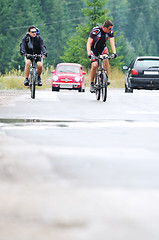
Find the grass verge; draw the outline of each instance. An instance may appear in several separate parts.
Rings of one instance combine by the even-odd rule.
[[[12,71],[0,76],[0,89],[3,90],[14,89],[18,90],[22,90],[27,89],[24,85],[24,73],[19,70],[12,70]],[[116,68],[112,68],[114,69],[110,69],[109,79],[110,83],[111,83],[109,87],[112,88],[124,88],[124,75],[121,71]],[[47,67],[43,70],[42,77],[43,87],[37,87],[37,89],[44,89],[51,88],[51,83],[52,77],[51,70],[55,68],[51,67]],[[85,75],[86,83],[87,87],[91,86],[90,85],[90,71]]]
[[[0,75],[0,89],[3,90],[7,90],[11,89],[15,90],[23,90],[28,88],[24,86],[24,79],[25,81],[24,73],[22,71],[18,70],[13,70],[3,75]],[[43,86],[41,87],[37,87],[37,89],[42,89],[51,88],[51,77],[52,77],[51,73],[51,69],[53,69],[53,67],[49,68],[50,67],[46,67],[43,72],[41,77],[42,77]]]

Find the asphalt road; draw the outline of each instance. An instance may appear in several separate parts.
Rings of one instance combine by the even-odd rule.
[[[5,91],[3,95],[4,101],[0,106],[0,240],[41,240],[45,239],[68,240],[94,240],[98,239],[103,240],[132,240],[136,239],[145,240],[159,240],[159,129],[159,91],[134,91],[134,93],[124,93],[124,90],[108,88],[108,102],[96,101],[95,95],[88,92],[82,93],[70,91],[62,91],[58,93],[50,91],[36,91],[36,99],[31,99],[29,91],[19,93],[5,102]],[[0,97],[3,96],[0,90]]]

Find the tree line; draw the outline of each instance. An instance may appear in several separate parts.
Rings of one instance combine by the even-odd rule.
[[[24,59],[20,56],[19,51],[19,46],[21,41],[23,37],[27,32],[28,26],[33,25],[37,26],[40,30],[40,33],[47,47],[48,57],[44,62],[50,65],[54,65],[61,61],[60,56],[62,56],[64,51],[64,47],[66,42],[75,31],[78,24],[82,24],[84,20],[84,15],[81,9],[85,4],[83,0],[35,0],[13,0],[1,0],[0,3],[0,50],[1,55],[0,58],[0,72],[2,73],[13,68],[24,67]]]
[[[121,36],[121,40],[117,43],[124,46],[119,53],[124,56],[124,61],[128,64],[134,56],[150,55],[159,56],[159,40],[158,42],[159,34],[159,14],[158,16],[159,8],[159,0],[122,0],[118,1],[114,0],[108,0],[107,5],[109,12],[109,17],[113,18],[114,27],[117,31],[117,36]]]
[[[86,47],[86,43],[90,30],[97,25],[102,25],[107,18],[113,21],[114,25],[114,31],[116,35],[116,41],[117,51],[119,58],[111,62],[119,68],[122,64],[129,64],[132,58],[139,55],[158,55],[159,51],[159,45],[158,41],[159,27],[158,23],[159,17],[159,0],[72,0],[22,0],[0,0],[0,6],[0,71],[2,74],[9,70],[13,69],[24,68],[24,59],[20,56],[19,49],[19,45],[23,36],[27,33],[28,26],[33,25],[37,26],[40,30],[41,35],[47,47],[48,57],[44,62],[50,66],[63,61],[74,62],[79,62],[87,68],[90,68],[90,63],[87,58]]]

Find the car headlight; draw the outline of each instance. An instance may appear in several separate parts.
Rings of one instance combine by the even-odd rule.
[[[80,77],[75,77],[75,81],[79,82],[80,81]]]
[[[53,75],[53,80],[56,81],[58,80],[58,76],[56,74],[54,77]]]

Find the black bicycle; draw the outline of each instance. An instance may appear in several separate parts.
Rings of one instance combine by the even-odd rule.
[[[104,59],[110,59],[114,58],[112,56],[108,56],[100,55],[99,57],[95,57],[98,63],[97,74],[96,72],[94,87],[97,101],[98,100],[100,100],[101,94],[102,92],[102,98],[103,102],[105,102],[107,98],[107,88],[109,84],[108,79],[107,72],[105,68],[104,70],[103,63]]]
[[[29,84],[31,92],[31,98],[35,99],[35,88],[37,84],[38,86],[38,78],[37,69],[36,60],[38,57],[42,57],[42,55],[35,54],[31,55],[33,54],[28,54],[25,56],[30,57],[31,61],[30,72],[30,80]]]

